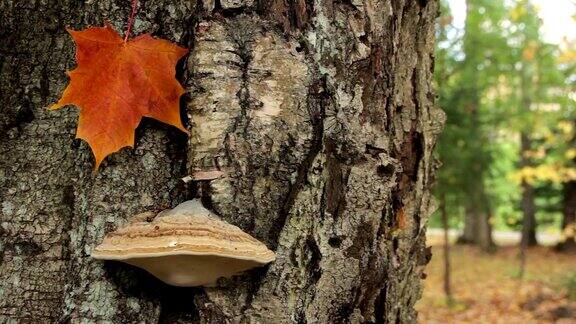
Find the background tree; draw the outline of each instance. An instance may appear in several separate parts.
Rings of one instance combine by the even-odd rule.
[[[529,167],[533,163],[529,155],[532,149],[532,136],[533,118],[531,121],[532,114],[528,114],[534,101],[534,91],[539,88],[534,85],[537,61],[536,59],[537,53],[541,47],[540,34],[539,36],[540,23],[537,13],[533,6],[527,1],[522,1],[517,4],[513,11],[513,15],[512,20],[517,27],[515,34],[519,36],[520,52],[520,56],[517,61],[520,65],[520,69],[519,102],[521,106],[518,110],[523,112],[522,116],[528,116],[522,119],[520,134],[520,168]],[[522,191],[521,208],[523,213],[521,246],[533,246],[537,244],[536,235],[536,212],[534,186],[523,178],[521,185]]]
[[[528,204],[535,208],[534,193],[539,192],[541,196],[555,195],[559,198],[553,201],[553,211],[563,211],[564,215],[570,215],[571,203],[570,185],[575,175],[573,163],[573,124],[574,104],[572,96],[574,60],[570,56],[571,48],[569,43],[563,44],[563,53],[558,46],[545,43],[539,34],[541,22],[536,18],[537,10],[527,2],[521,2],[512,12],[512,19],[518,27],[513,38],[521,45],[517,48],[520,76],[516,84],[520,90],[517,97],[516,123],[524,142],[529,144],[522,146],[519,173],[523,188],[533,188],[528,190],[532,198]],[[536,218],[529,214],[524,213],[523,240],[529,245],[534,244],[536,220],[547,221],[542,217]],[[523,198],[523,211],[526,209],[526,193]],[[541,188],[535,191],[534,186]],[[550,208],[545,205],[539,208]],[[570,235],[571,231],[565,232]]]
[[[557,67],[556,59],[557,55],[557,47],[546,43],[542,38],[541,31],[542,23],[538,15],[538,11],[532,3],[528,0],[519,2],[510,10],[510,33],[508,38],[512,48],[514,67],[511,72],[518,71],[507,79],[511,81],[510,87],[517,90],[513,91],[509,101],[512,112],[513,128],[518,129],[520,138],[519,165],[520,169],[533,167],[542,160],[542,141],[534,141],[538,134],[550,128],[557,119],[557,115],[545,108],[551,103],[557,102],[559,98],[553,91],[561,86],[564,81]],[[536,215],[536,193],[533,182],[523,178],[521,182],[522,193],[521,208],[523,216],[522,227],[522,243],[529,247],[537,244],[536,237],[537,220]]]
[[[437,20],[436,37],[436,59],[435,82],[436,88],[438,92],[438,105],[448,104],[449,92],[450,86],[444,84],[449,83],[454,73],[454,67],[455,61],[453,58],[454,45],[448,35],[448,33],[454,33],[458,32],[451,26],[452,18],[449,6],[445,1],[440,1],[440,14]],[[450,251],[450,241],[449,237],[450,221],[447,205],[448,201],[447,197],[448,193],[452,197],[458,194],[458,191],[453,190],[457,177],[449,171],[457,171],[454,169],[449,169],[442,172],[435,186],[434,191],[440,199],[439,211],[444,232],[443,256],[444,262],[444,267],[443,286],[446,299],[448,304],[452,303]],[[446,159],[450,159],[453,147],[448,147],[442,146],[442,156]],[[456,161],[449,161],[453,163]]]
[[[439,155],[444,167],[440,171],[438,188],[445,191],[448,203],[448,209],[457,213],[464,212],[464,231],[459,241],[479,245],[488,250],[493,247],[490,219],[492,212],[492,199],[486,189],[493,149],[490,144],[491,130],[489,123],[493,117],[486,114],[490,109],[489,104],[481,100],[490,88],[496,84],[507,55],[507,44],[502,32],[501,23],[505,14],[505,9],[502,1],[467,0],[466,18],[463,35],[459,35],[449,26],[447,31],[449,35],[444,43],[440,38],[438,52],[440,57],[437,78],[439,86],[439,104],[446,110],[448,118],[446,128],[439,146]]]
[[[576,171],[576,130],[576,98],[573,93],[576,93],[576,40],[566,40],[564,49],[559,59],[565,78],[565,86],[563,89],[564,122],[563,133],[568,136],[568,140],[564,141],[563,159],[564,164],[568,169],[564,178],[563,191],[563,201],[562,212],[563,210],[562,227],[563,239],[558,245],[559,250],[576,252]]]
[[[420,295],[423,270],[430,256],[425,244],[426,219],[433,208],[429,192],[435,166],[431,153],[445,117],[433,104],[432,71],[436,1],[395,1],[383,0],[346,3],[329,1],[141,1],[136,20],[134,34],[148,31],[192,49],[176,73],[188,91],[181,105],[192,136],[188,139],[178,131],[146,119],[137,130],[135,149],[126,149],[107,158],[95,174],[90,150],[85,143],[74,139],[77,109],[45,110],[57,99],[67,82],[64,71],[74,66],[74,47],[64,27],[80,29],[109,21],[117,30],[122,29],[130,10],[130,1],[0,1],[0,257],[0,317],[4,320],[43,322],[326,322],[415,322],[416,313],[413,307]],[[207,208],[261,240],[277,253],[277,260],[269,266],[226,281],[218,288],[177,288],[165,286],[144,272],[121,264],[97,262],[89,257],[90,250],[109,232],[140,211],[162,209],[198,197]],[[227,175],[211,182],[183,183],[180,179],[195,172],[219,168]]]
[[[565,53],[559,62],[559,47],[544,41],[537,9],[531,2],[523,0],[511,3],[472,1],[467,2],[465,23],[462,30],[452,26],[449,11],[440,17],[438,31],[436,80],[439,90],[439,103],[448,114],[447,124],[439,145],[438,154],[443,166],[439,173],[437,191],[439,198],[445,194],[447,210],[453,226],[460,226],[459,219],[464,218],[462,242],[479,243],[478,235],[483,232],[486,239],[492,225],[501,229],[522,229],[528,245],[535,244],[536,224],[550,225],[558,222],[561,209],[560,183],[571,178],[566,176],[567,164],[564,160],[569,148],[558,140],[552,140],[559,132],[556,124],[570,116],[569,64],[561,63],[571,56]],[[483,245],[486,250],[491,248],[490,243]],[[471,215],[482,211],[485,216]]]

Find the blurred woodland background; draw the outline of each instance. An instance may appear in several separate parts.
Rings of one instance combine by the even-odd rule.
[[[443,0],[437,26],[436,73],[437,104],[447,113],[447,123],[436,152],[441,164],[434,193],[439,201],[439,209],[429,223],[429,239],[434,255],[428,270],[423,299],[419,302],[420,322],[492,323],[543,322],[576,323],[576,1],[565,0]]]

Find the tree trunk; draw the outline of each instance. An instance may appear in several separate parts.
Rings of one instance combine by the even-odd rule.
[[[562,233],[562,241],[557,246],[557,250],[564,251],[576,252],[576,181],[571,180],[564,183],[563,194],[563,208]],[[572,136],[570,143],[573,147],[576,143],[576,136]],[[573,126],[576,125],[576,120],[571,120]],[[576,159],[572,159],[572,163],[576,163]]]
[[[563,214],[562,227],[562,241],[557,245],[557,249],[561,251],[569,251],[576,252],[576,189],[576,181],[569,181],[564,184]]]
[[[535,195],[534,188],[531,184],[524,180],[521,182],[522,192],[521,208],[523,212],[521,244],[522,247],[537,246],[536,232],[537,224],[535,214],[536,214]],[[532,165],[530,158],[525,155],[531,148],[531,140],[528,134],[521,132],[520,168],[527,167]]]
[[[441,198],[440,206],[440,210],[444,233],[443,252],[444,269],[443,284],[444,291],[445,295],[448,305],[452,305],[453,301],[451,290],[451,276],[450,255],[449,226],[448,215],[446,207],[446,197],[444,194]]]
[[[466,196],[463,204],[465,208],[464,230],[457,243],[472,244],[477,245],[487,251],[491,251],[494,247],[490,222],[490,204],[484,183],[489,167],[489,157],[484,140],[486,130],[481,119],[481,97],[486,89],[477,79],[478,66],[485,59],[482,53],[487,49],[479,47],[478,34],[471,32],[479,29],[479,21],[476,14],[480,8],[480,4],[471,0],[466,0],[466,10],[465,33],[463,39],[463,51],[466,58],[462,63],[464,79],[472,81],[461,84],[462,90],[460,97],[462,101],[460,109],[464,111],[467,115],[465,127],[467,128],[466,143],[466,151],[475,153],[474,158],[466,162],[465,168],[470,174],[463,189]]]
[[[488,207],[489,203],[483,188],[483,184],[479,183],[478,188],[474,189],[472,195],[467,203],[465,210],[465,220],[463,233],[458,239],[458,243],[463,244],[471,244],[476,245],[487,251],[493,251],[495,245],[492,236],[492,227],[490,223],[490,211]]]
[[[421,277],[431,254],[425,245],[425,224],[434,204],[429,192],[435,167],[431,153],[445,116],[434,107],[431,85],[436,1],[367,0],[362,2],[252,0],[190,1],[141,1],[134,33],[150,32],[190,48],[190,54],[178,68],[178,77],[188,90],[182,104],[191,133],[189,139],[173,128],[145,119],[137,131],[135,149],[124,149],[108,158],[95,174],[89,146],[74,137],[77,118],[77,108],[46,111],[46,107],[57,99],[68,81],[63,71],[74,66],[74,46],[64,27],[80,29],[109,22],[120,31],[130,12],[130,1],[8,1],[0,2],[0,307],[0,319],[35,322],[251,322],[274,323],[309,322],[414,322],[417,316],[413,307],[421,292]],[[146,210],[166,208],[199,196],[207,208],[261,240],[277,253],[277,260],[270,265],[235,277],[214,288],[175,288],[164,285],[145,272],[123,264],[95,261],[88,254],[107,232],[114,230],[132,215]],[[196,171],[222,169],[226,176],[210,182],[184,183],[179,179]]]

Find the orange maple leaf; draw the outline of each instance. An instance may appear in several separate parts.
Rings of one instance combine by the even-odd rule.
[[[55,110],[71,103],[79,107],[80,113],[76,137],[87,141],[92,149],[95,157],[95,170],[106,156],[127,146],[133,147],[136,128],[143,116],[150,117],[174,126],[187,133],[186,129],[181,122],[179,106],[179,98],[185,91],[175,77],[175,64],[189,51],[168,41],[154,38],[147,33],[126,42],[110,26],[89,28],[82,31],[68,30],[77,45],[76,58],[78,65],[74,70],[67,72],[71,80],[59,101],[49,108]]]

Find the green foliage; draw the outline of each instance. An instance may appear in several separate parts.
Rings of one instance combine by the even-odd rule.
[[[574,132],[576,128],[575,104],[576,74],[576,46],[566,46],[562,51],[559,46],[546,43],[541,36],[542,23],[538,16],[537,8],[528,0],[509,1],[499,0],[467,0],[466,19],[463,31],[453,26],[449,7],[446,1],[441,1],[441,13],[438,19],[435,80],[438,94],[437,104],[447,113],[447,123],[436,152],[443,165],[439,171],[435,193],[446,198],[446,206],[452,219],[451,224],[460,224],[464,207],[485,208],[492,216],[493,225],[497,228],[518,228],[522,215],[520,208],[521,180],[530,181],[537,193],[537,217],[540,224],[559,225],[562,182],[576,177],[574,166],[576,153]],[[520,133],[531,139],[528,147],[520,147]],[[440,224],[437,218],[432,218],[431,225]]]
[[[437,192],[446,196],[448,209],[452,215],[454,211],[461,211],[463,206],[470,202],[488,201],[483,191],[488,171],[493,159],[494,148],[491,143],[493,115],[489,114],[490,104],[484,100],[489,90],[495,87],[509,60],[510,53],[501,27],[506,11],[502,0],[468,0],[467,5],[467,15],[464,33],[455,30],[453,26],[441,23],[439,27],[436,74],[436,83],[439,90],[438,103],[447,113],[447,123],[437,151],[443,164],[438,177]],[[446,3],[443,3],[444,14],[440,18],[440,22],[450,21]]]

